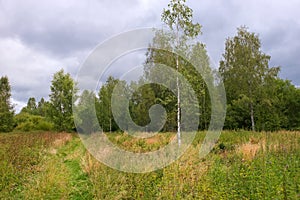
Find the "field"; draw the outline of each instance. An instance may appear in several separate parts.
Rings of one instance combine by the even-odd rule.
[[[201,142],[205,136],[205,132],[199,132],[190,148],[180,159],[166,168],[149,173],[141,174],[124,173],[110,168],[98,162],[87,152],[76,134],[44,132],[20,133],[10,133],[0,134],[0,199],[300,199],[300,132],[268,132],[254,133],[245,131],[229,132],[224,131],[217,144],[209,155],[201,160],[198,155]],[[108,134],[111,141],[126,149],[141,152],[156,149],[161,145],[165,145],[173,135],[172,133],[162,133],[150,139],[133,139],[125,134]]]

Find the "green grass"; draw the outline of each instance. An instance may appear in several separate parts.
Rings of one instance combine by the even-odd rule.
[[[80,140],[75,134],[42,132],[26,133],[0,134],[0,199],[300,199],[300,132],[277,132],[271,133],[267,132],[255,133],[244,131],[224,131],[214,148],[206,158],[199,159],[199,151],[202,141],[205,136],[205,132],[199,132],[191,146],[181,158],[165,168],[150,173],[136,174],[121,172],[110,168],[98,162],[87,152]],[[155,150],[162,146],[167,144],[174,135],[173,133],[163,133],[149,139],[135,139],[126,134],[115,134],[107,134],[111,141],[122,148],[135,152],[145,152]]]

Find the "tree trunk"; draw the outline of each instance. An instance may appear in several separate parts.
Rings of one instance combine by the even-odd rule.
[[[251,101],[250,106],[251,120],[252,131],[255,131],[255,127],[254,114],[253,104]]]
[[[181,144],[181,131],[180,112],[180,92],[179,79],[178,75],[179,71],[179,60],[178,53],[176,53],[176,65],[177,75],[176,79],[177,95],[177,132],[178,146],[182,145]],[[177,19],[176,32],[176,43],[177,41],[176,47],[178,51],[179,43],[179,30],[178,23],[179,19]]]
[[[176,82],[177,88],[177,132],[178,144],[180,147],[181,143],[181,130],[180,115],[180,94],[179,81],[178,74],[177,76]],[[178,71],[178,56],[176,61],[177,67],[177,73]]]
[[[109,120],[109,124],[110,128],[109,126],[110,132],[111,134],[112,130],[112,123],[111,116]]]

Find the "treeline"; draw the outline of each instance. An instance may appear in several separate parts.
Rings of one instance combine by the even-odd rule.
[[[300,90],[298,89],[287,80],[283,80],[278,77],[280,67],[269,67],[270,56],[261,51],[261,42],[257,34],[248,32],[247,28],[242,27],[238,29],[237,35],[232,38],[228,38],[225,45],[225,52],[221,61],[219,70],[225,85],[228,105],[227,106],[227,114],[225,126],[226,129],[249,129],[261,131],[262,130],[272,130],[287,129],[292,130],[300,128]]]
[[[177,97],[172,90],[164,85],[155,83],[163,82],[170,86],[176,85],[176,79],[166,76],[166,73],[162,73],[158,65],[165,65],[175,70],[176,64],[176,54],[174,48],[174,35],[159,30],[147,52],[144,68],[144,74],[139,81],[130,83],[115,78],[109,77],[96,94],[91,91],[77,91],[76,84],[70,75],[62,70],[54,74],[51,86],[51,91],[48,102],[43,97],[38,103],[34,97],[29,98],[27,106],[23,108],[19,114],[15,114],[11,99],[11,88],[7,77],[2,77],[0,84],[0,132],[8,132],[14,130],[26,131],[41,130],[75,131],[74,118],[82,128],[88,132],[99,131],[98,123],[104,132],[120,131],[120,126],[124,129],[129,128],[124,124],[118,124],[113,116],[111,99],[116,85],[121,86],[126,97],[130,98],[129,105],[130,115],[122,116],[125,123],[129,117],[140,127],[146,126],[144,131],[152,131],[153,127],[146,127],[150,122],[149,110],[153,105],[160,104],[166,109],[166,121],[160,131],[177,131]],[[280,79],[278,75],[280,67],[269,67],[270,56],[261,51],[261,42],[257,34],[249,32],[247,28],[241,26],[235,36],[226,40],[224,53],[218,71],[225,86],[227,99],[227,112],[224,129],[244,129],[258,131],[264,130],[271,131],[282,129],[295,130],[300,129],[300,89],[295,87],[290,81]],[[203,43],[184,43],[179,54],[179,72],[192,88],[181,87],[180,95],[184,98],[189,99],[189,89],[193,90],[196,96],[196,101],[183,101],[182,104],[188,103],[187,107],[196,108],[199,122],[198,129],[203,130],[208,129],[211,118],[211,109],[210,92],[207,86],[207,81],[213,81],[213,76],[217,75],[216,71],[211,70],[208,55]],[[191,123],[198,123],[181,121],[183,130],[189,130]],[[163,116],[154,116],[156,123],[159,124]],[[94,108],[97,119],[91,118]],[[125,111],[120,108],[116,108],[120,115]],[[73,116],[73,106],[78,116]]]
[[[15,115],[15,112],[12,103],[10,99],[11,95],[11,90],[9,82],[7,77],[1,77],[0,82],[1,109],[0,114],[0,132],[9,132],[13,130],[20,131],[31,131],[35,130],[54,131],[70,131],[75,130],[74,126],[72,110],[73,100],[73,91],[76,96],[76,89],[75,84],[73,80],[70,75],[66,73],[62,70],[54,74],[51,87],[51,93],[49,96],[49,101],[45,101],[43,97],[38,103],[34,97],[29,98],[26,106],[19,113]]]

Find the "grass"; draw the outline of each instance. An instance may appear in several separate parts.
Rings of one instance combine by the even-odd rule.
[[[150,173],[136,174],[121,172],[110,168],[100,163],[87,152],[77,135],[65,133],[53,133],[47,132],[0,134],[0,199],[300,199],[300,132],[292,132],[284,131],[271,133],[267,132],[254,133],[246,131],[224,131],[219,140],[209,155],[202,159],[198,158],[201,142],[205,136],[205,132],[199,132],[191,146],[180,159],[165,168]],[[148,139],[139,139],[133,138],[127,134],[107,134],[112,142],[124,149],[136,152],[146,152],[155,150],[167,144],[174,135],[173,133],[162,133]]]

